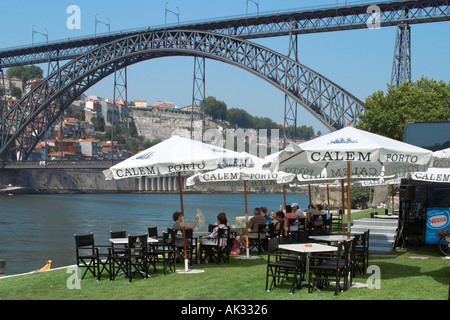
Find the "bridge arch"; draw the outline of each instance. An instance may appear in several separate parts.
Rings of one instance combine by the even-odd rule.
[[[176,56],[198,56],[216,60],[236,66],[263,78],[299,103],[331,130],[342,128],[349,122],[357,123],[359,113],[363,112],[363,103],[345,90],[321,75],[289,58],[265,47],[240,39],[210,32],[186,30],[168,30],[128,36],[100,46],[72,60],[50,75],[38,86],[25,96],[12,108],[6,114],[0,124],[1,136],[0,157],[4,156],[15,142],[14,149],[21,154],[22,159],[27,159],[36,145],[51,125],[74,100],[92,86],[115,71],[138,62],[161,57]]]

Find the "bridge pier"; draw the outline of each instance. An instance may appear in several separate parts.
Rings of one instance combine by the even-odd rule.
[[[137,178],[138,182],[138,191],[144,191],[144,177],[139,177]]]
[[[171,177],[170,180],[170,191],[174,191],[176,190],[175,185],[176,183],[175,182],[176,178],[175,177]]]
[[[150,178],[148,177],[144,177],[145,183],[145,191],[151,191],[151,189]]]
[[[168,189],[169,183],[169,177],[164,177],[164,180],[163,191],[169,191],[169,187]]]

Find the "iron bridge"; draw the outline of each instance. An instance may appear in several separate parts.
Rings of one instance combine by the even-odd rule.
[[[403,0],[289,12],[280,12],[260,15],[155,27],[149,27],[121,32],[9,49],[0,51],[0,76],[3,69],[12,66],[42,63],[49,63],[48,77],[38,86],[2,115],[0,125],[0,159],[11,153],[23,160],[28,159],[35,146],[75,99],[96,83],[111,74],[120,75],[125,70],[124,81],[126,85],[126,67],[145,60],[171,56],[194,56],[194,79],[193,104],[205,98],[205,76],[204,59],[213,59],[239,67],[267,81],[285,94],[285,141],[289,128],[296,128],[297,114],[297,104],[306,109],[330,130],[340,129],[350,123],[357,124],[359,114],[364,111],[364,104],[356,97],[329,79],[298,62],[297,36],[302,34],[367,28],[376,20],[380,27],[397,26],[397,31],[391,80],[392,86],[411,80],[410,25],[443,21],[450,21],[449,0],[432,0],[410,1]],[[289,54],[284,55],[249,41],[252,38],[289,36]],[[114,102],[118,84],[115,79]],[[59,65],[60,61],[68,61],[64,66]],[[374,13],[372,4],[378,9]]]

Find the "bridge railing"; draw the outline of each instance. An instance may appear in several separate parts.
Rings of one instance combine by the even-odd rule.
[[[4,161],[0,163],[0,169],[69,169],[73,168],[98,169],[106,169],[118,163],[123,160],[118,160],[113,160],[48,160],[26,161]]]

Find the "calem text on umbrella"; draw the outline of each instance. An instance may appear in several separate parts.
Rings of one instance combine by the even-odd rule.
[[[321,152],[312,152],[310,158],[313,162],[317,162],[340,161],[354,161],[367,162],[371,162],[371,152],[365,152],[367,153],[362,152],[348,151],[343,152],[337,151],[328,151],[323,154],[323,156]]]

